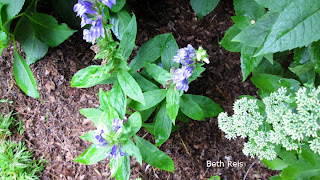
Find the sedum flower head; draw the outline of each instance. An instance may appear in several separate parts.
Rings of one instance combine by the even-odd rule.
[[[287,150],[298,150],[301,142],[307,139],[310,144],[310,148],[316,153],[320,153],[320,141],[318,135],[320,128],[319,124],[320,120],[320,87],[316,88],[308,89],[304,87],[299,89],[294,95],[290,94],[288,95],[286,88],[282,87],[263,99],[265,106],[265,112],[262,118],[259,112],[259,109],[256,104],[256,101],[251,101],[244,98],[235,102],[234,105],[234,115],[230,117],[225,113],[220,113],[218,117],[219,128],[226,133],[226,138],[230,139],[239,136],[243,138],[248,137],[249,141],[245,145],[243,151],[246,155],[257,156],[261,159],[273,160],[276,156],[276,152],[274,150],[275,145],[280,145]]]

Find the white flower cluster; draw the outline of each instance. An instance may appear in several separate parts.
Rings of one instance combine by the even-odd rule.
[[[315,88],[309,90],[303,87],[298,90],[295,95],[290,94],[288,95],[286,88],[282,87],[263,99],[265,106],[263,117],[260,113],[256,100],[244,98],[237,100],[234,104],[234,114],[230,117],[225,113],[220,113],[218,117],[219,128],[226,133],[226,138],[231,139],[240,136],[242,139],[248,137],[249,141],[244,144],[243,154],[254,156],[256,155],[261,159],[273,160],[277,155],[275,151],[275,145],[280,145],[288,150],[297,150],[300,144],[304,140],[309,140],[311,150],[320,154],[320,139],[317,134],[320,129],[320,85],[317,89]]]

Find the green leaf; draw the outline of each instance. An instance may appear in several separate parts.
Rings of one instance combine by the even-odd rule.
[[[263,44],[259,50],[256,54],[256,56],[264,54],[279,52],[292,49],[298,47],[306,46],[311,43],[320,39],[320,35],[319,30],[320,22],[315,19],[320,19],[320,1],[316,0],[309,0],[307,4],[304,0],[292,0],[280,13],[279,17],[275,21],[268,34]]]
[[[56,19],[53,17],[49,15],[41,13],[35,13],[31,16],[27,16],[31,20],[32,27],[37,38],[44,42],[47,45],[51,47],[55,47],[57,46],[70,37],[76,31],[74,30],[69,29],[67,25],[63,23],[59,25]]]
[[[269,161],[265,159],[261,160],[263,161],[261,162],[269,168],[273,170],[282,170],[288,166],[289,164],[286,162],[278,158],[275,159],[271,161]]]
[[[130,137],[129,138],[137,133],[141,128],[142,123],[141,116],[139,112],[137,112],[133,113],[128,119],[127,122],[123,124],[124,128],[123,132],[128,136],[126,137]]]
[[[219,113],[223,112],[223,109],[212,100],[210,98],[203,96],[200,95],[184,94],[185,97],[188,97],[188,99],[191,99],[198,104],[201,109],[202,109],[203,113],[203,117],[209,118],[210,117],[214,117],[219,115]]]
[[[111,78],[113,76],[109,73],[113,66],[112,62],[107,64],[103,66],[97,65],[92,65],[78,71],[73,77],[70,83],[72,88],[73,87],[82,88],[86,88],[94,86],[101,83],[101,82],[106,81],[106,80]]]
[[[179,68],[179,63],[174,62],[173,59],[174,56],[177,55],[177,51],[179,48],[173,35],[171,33],[166,40],[162,49],[161,54],[161,59],[162,65],[165,70],[170,71],[170,70],[173,66],[175,69]]]
[[[190,5],[191,3],[192,8],[196,13],[199,19],[213,11],[218,4],[219,2],[219,0],[190,0]]]
[[[286,5],[290,3],[293,0],[254,0],[256,1],[260,4],[267,8],[271,11],[278,12],[284,9]]]
[[[115,83],[111,91],[110,92],[110,98],[109,98],[111,106],[116,110],[122,120],[125,115],[126,107],[126,97],[120,86],[118,82],[115,82]]]
[[[14,55],[14,66],[13,64],[14,76],[16,81],[18,85],[24,93],[29,96],[35,98],[40,98],[39,93],[37,90],[37,85],[34,77],[30,69],[25,60],[21,57],[19,53],[15,50]]]
[[[103,110],[106,114],[106,118],[101,118],[101,125],[107,125],[111,130],[112,124],[112,120],[115,118],[119,118],[119,116],[116,110],[112,107],[108,97],[105,92],[104,93],[101,87],[99,90],[99,103],[100,101],[102,112]]]
[[[136,158],[136,161],[140,163],[141,166],[142,164],[142,158],[139,148],[133,143],[131,139],[130,139],[124,143],[122,143],[122,148],[124,152],[125,153]]]
[[[95,130],[91,131],[90,131],[85,134],[79,137],[90,142],[95,143],[97,141],[95,137],[96,133],[96,131]]]
[[[90,108],[84,108],[79,110],[81,114],[85,116],[85,117],[93,122],[96,127],[100,125],[102,123],[100,122],[105,122],[106,119],[108,119],[108,116],[106,112],[96,109]]]
[[[270,74],[277,75],[281,76],[284,70],[280,64],[278,62],[274,61],[272,65],[268,60],[264,59],[263,59],[257,67],[253,70],[252,74],[255,76],[259,74]]]
[[[1,4],[4,4],[2,11],[1,9],[1,14],[0,14],[3,24],[10,20],[18,14],[21,10],[25,2],[25,0],[1,0]]]
[[[259,64],[263,58],[263,56],[253,57],[254,51],[255,53],[256,48],[246,45],[245,44],[242,48],[240,60],[241,62],[241,70],[243,78],[243,81],[247,80],[246,79],[250,74]]]
[[[158,65],[145,62],[145,66],[147,71],[152,77],[154,79],[161,84],[164,85],[170,80],[173,74],[170,73],[159,66]]]
[[[155,90],[160,88],[159,87],[150,81],[145,78],[141,75],[135,72],[132,75],[133,77],[137,82],[141,88],[141,89],[143,92]]]
[[[37,38],[34,30],[29,19],[27,18],[20,18],[21,24],[17,27],[16,32],[16,37],[19,42],[22,46],[26,54],[26,60],[28,65],[32,64],[38,60],[44,57],[48,50],[48,46]]]
[[[123,92],[131,98],[143,104],[145,104],[145,100],[141,90],[138,84],[132,76],[126,71],[122,69],[118,69],[120,70],[117,73],[117,77]]]
[[[172,126],[172,122],[167,112],[165,103],[162,103],[155,117],[155,124],[154,131],[156,146],[159,146],[166,141],[169,137],[171,132]]]
[[[128,156],[121,156],[119,159],[120,162],[118,162],[118,166],[115,176],[116,179],[125,180],[129,180],[131,168],[130,170],[130,157]]]
[[[140,111],[140,113],[142,117],[142,121],[144,122],[148,120],[148,119],[155,110],[156,108],[156,106],[153,107],[143,111]]]
[[[180,109],[177,116],[177,119],[183,122],[188,123],[189,123],[190,120],[189,119],[185,114],[184,115]]]
[[[88,148],[80,155],[73,161],[75,161],[79,163],[82,163],[86,165],[91,165],[96,163],[106,158],[107,156],[107,152],[109,152],[111,148],[112,147],[102,148],[97,148],[95,144],[93,144]]]
[[[135,101],[132,101],[128,106],[136,110],[141,111],[146,110],[152,107],[153,107],[159,103],[165,98],[167,91],[166,89],[158,89],[156,90],[148,91],[144,93],[143,94],[145,100],[145,104],[144,105]]]
[[[298,48],[294,49],[294,56],[293,58],[296,66],[297,65],[305,64],[310,61],[310,56],[308,50],[308,48],[304,47],[302,48]]]
[[[257,1],[251,0],[234,0],[234,6],[235,12],[237,16],[245,16],[251,19],[252,20],[256,20],[260,17],[264,15],[266,11],[264,7],[256,2]]]
[[[160,57],[162,48],[167,39],[169,35],[170,34],[162,34],[153,38],[145,43],[140,47],[136,56],[131,62],[129,66],[131,67],[131,68],[130,72],[134,72],[143,67],[144,66],[144,62],[153,62],[159,58]]]
[[[113,5],[111,9],[112,12],[119,12],[124,6],[126,2],[126,0],[117,0],[116,3],[116,5]]]
[[[299,76],[308,72],[309,71],[314,69],[314,64],[311,62],[305,64],[294,66],[296,67],[289,67],[289,70],[296,74],[298,76]]]
[[[203,121],[204,119],[203,111],[202,110],[200,106],[189,96],[185,94],[181,96],[180,101],[180,108],[183,113],[189,117],[195,120],[198,120]]]
[[[171,86],[168,90],[166,96],[166,108],[169,116],[173,124],[175,124],[175,120],[178,114],[179,110],[180,95],[179,91],[177,91]]]
[[[247,27],[251,25],[251,19],[245,16],[232,16],[231,19],[232,19],[234,23],[234,27],[239,28],[237,29],[243,30]]]
[[[251,78],[251,80],[256,87],[267,93],[271,93],[275,91],[281,87],[282,86],[287,87],[287,90],[290,91],[298,91],[300,87],[300,83],[297,81],[293,79],[288,79],[280,77],[274,75],[266,74],[260,74]]]
[[[222,46],[227,50],[233,52],[240,52],[243,45],[242,43],[236,42],[232,42],[231,40],[237,35],[241,32],[241,30],[235,26],[233,26],[228,29],[223,38],[219,43]]]
[[[310,54],[311,61],[314,65],[314,68],[316,72],[320,75],[320,41],[319,41],[312,43],[311,46],[310,45],[308,52],[309,50],[309,56]]]
[[[166,154],[158,149],[153,145],[149,142],[135,135],[134,138],[135,142],[139,149],[142,156],[142,159],[149,164],[157,168],[168,171],[173,172],[174,172],[174,164],[171,158]]]
[[[126,61],[129,57],[132,52],[133,49],[135,45],[135,41],[137,32],[137,24],[135,15],[134,14],[130,22],[125,30],[123,34],[123,36],[120,42],[120,44],[118,50],[119,52],[122,56],[122,60]]]
[[[196,63],[191,76],[188,80],[188,84],[193,81],[199,77],[201,77],[201,73],[206,70],[204,69],[206,68],[201,67],[205,64],[201,63]]]
[[[151,134],[154,135],[155,131],[154,132],[155,123],[154,122],[152,123],[143,123],[142,126],[143,127]]]
[[[124,33],[128,25],[131,20],[131,17],[129,13],[125,10],[122,10],[116,13],[110,13],[110,24],[114,25],[111,28],[112,32],[114,33],[117,38],[117,39],[121,40]]]
[[[77,12],[76,14],[73,10],[73,6],[79,1],[75,0],[51,0],[51,3],[56,13],[57,12],[59,16],[60,17],[61,17],[63,21],[70,25],[78,27],[80,27],[80,23],[81,21],[79,17],[76,17]]]
[[[8,37],[6,33],[1,30],[0,31],[0,56],[2,54],[3,50],[7,47],[8,43],[5,42],[9,40],[7,39]],[[0,7],[1,9],[1,5]]]

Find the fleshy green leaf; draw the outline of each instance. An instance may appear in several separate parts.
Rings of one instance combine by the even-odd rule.
[[[126,61],[129,57],[132,52],[133,49],[135,45],[135,41],[137,32],[137,24],[135,15],[134,14],[131,20],[128,25],[123,34],[123,36],[120,42],[120,44],[118,50],[119,52],[122,56],[122,60]]]
[[[145,100],[141,90],[138,84],[132,76],[126,71],[122,69],[118,69],[120,70],[117,73],[117,77],[123,92],[131,98],[143,104],[145,104]]]
[[[15,50],[14,55],[14,66],[13,64],[14,76],[16,81],[18,85],[24,93],[29,96],[35,98],[40,98],[39,93],[37,90],[37,85],[34,77],[30,69],[25,60],[21,57],[19,53]]]
[[[110,16],[110,24],[114,25],[111,28],[112,31],[119,40],[121,40],[124,32],[128,25],[131,20],[131,17],[129,13],[125,10],[122,10],[116,13],[111,13]]]
[[[188,99],[191,99],[198,104],[201,109],[202,109],[203,113],[203,117],[207,117],[206,118],[218,116],[220,112],[223,112],[223,109],[212,100],[209,98],[204,96],[188,94],[184,94],[185,97],[188,97]]]
[[[232,42],[231,40],[237,35],[241,32],[241,30],[235,26],[233,26],[228,29],[223,38],[219,43],[221,45],[227,50],[233,52],[240,52],[243,44],[238,42]]]
[[[75,32],[77,32],[75,30],[71,30],[67,25],[63,23],[59,25],[56,19],[53,17],[49,15],[41,13],[35,13],[31,16],[28,16],[31,22],[32,26],[37,38],[44,42],[47,45],[51,47],[55,47],[57,46],[67,39]]]
[[[155,124],[154,131],[156,146],[159,146],[169,138],[171,132],[172,126],[172,122],[167,112],[165,103],[162,103],[155,117]]]
[[[113,67],[112,63],[109,63],[103,66],[96,65],[92,65],[78,71],[73,77],[70,83],[72,88],[73,87],[82,88],[86,88],[94,86],[103,82],[112,77],[113,76],[109,73],[112,67]]]
[[[141,75],[135,72],[132,75],[133,77],[137,82],[141,88],[141,89],[143,92],[155,90],[160,88],[159,87],[150,81],[145,78]]]
[[[234,6],[235,12],[237,16],[245,16],[251,19],[252,20],[256,20],[260,17],[264,15],[266,11],[264,7],[256,2],[257,1],[251,0],[234,0]]]
[[[142,164],[142,158],[139,148],[133,143],[131,139],[129,139],[129,140],[122,144],[122,146],[124,153],[128,153],[127,154],[136,158],[136,161],[140,163],[141,166]]]
[[[116,5],[113,5],[111,9],[112,12],[119,12],[124,6],[126,2],[126,0],[117,0],[116,3]]]
[[[174,172],[174,164],[172,160],[168,155],[161,151],[149,142],[145,140],[140,137],[135,135],[134,138],[135,142],[139,149],[142,156],[142,159],[149,164],[157,168],[168,171],[173,172]]]
[[[156,105],[162,101],[165,98],[167,91],[166,89],[158,89],[156,90],[148,91],[144,93],[143,94],[145,101],[145,105],[142,104],[135,101],[132,101],[128,106],[136,110],[141,111],[146,110]]]
[[[145,66],[147,71],[152,77],[154,79],[161,84],[163,84],[163,85],[167,83],[171,78],[173,74],[170,73],[159,66],[158,65],[145,62]]]
[[[250,74],[259,64],[263,58],[263,56],[253,57],[254,51],[255,53],[256,48],[246,45],[245,44],[242,48],[240,60],[241,62],[241,70],[243,78],[243,81],[247,80],[246,79]]]
[[[191,3],[192,8],[196,13],[199,19],[213,11],[218,4],[220,0],[190,0],[190,5]]]
[[[181,96],[180,101],[180,108],[183,113],[189,117],[195,120],[198,120],[203,121],[204,119],[204,117],[203,112],[201,108],[191,97],[184,94],[184,95]]]
[[[170,87],[167,92],[166,97],[166,108],[169,116],[173,124],[175,124],[175,120],[177,116],[179,111],[180,93],[173,88],[175,87]]]
[[[162,34],[153,38],[145,43],[140,47],[136,56],[131,62],[129,66],[131,67],[131,68],[130,72],[134,72],[143,67],[144,66],[144,62],[153,62],[159,58],[160,57],[162,48],[167,39],[169,35],[170,34]]]
[[[136,112],[132,114],[128,119],[126,123],[124,123],[124,131],[123,131],[129,138],[135,134],[140,130],[142,123],[141,116],[139,112]]]
[[[320,39],[320,35],[319,31],[320,21],[317,20],[320,19],[320,1],[316,0],[309,0],[307,4],[305,0],[292,0],[280,13],[279,17],[275,21],[272,26],[263,44],[259,50],[256,54],[256,56],[264,54],[279,52],[292,49],[298,47],[306,46],[311,43]]]
[[[96,147],[95,143],[88,148],[80,155],[73,161],[75,161],[79,163],[82,163],[88,165],[94,164],[106,158],[107,156],[107,152],[109,152],[111,148],[112,147],[107,146],[107,147],[100,148],[96,148]]]
[[[174,62],[173,59],[174,56],[177,55],[177,51],[179,48],[172,34],[170,34],[165,42],[165,43],[162,49],[161,56],[161,60],[163,68],[168,71],[173,67],[176,69],[179,67],[179,63]]]
[[[96,127],[100,125],[102,121],[103,123],[108,117],[107,113],[103,111],[97,110],[99,109],[88,108],[84,108],[79,110],[81,114],[85,116],[85,117],[93,122]]]
[[[28,65],[32,64],[38,60],[44,57],[48,50],[48,46],[37,38],[34,30],[29,19],[24,17],[23,19],[20,19],[21,23],[18,27],[16,32],[16,37],[19,42],[22,46],[26,54],[26,60]]]

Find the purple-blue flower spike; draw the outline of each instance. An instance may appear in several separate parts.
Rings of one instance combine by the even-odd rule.
[[[95,144],[97,145],[97,148],[104,147],[108,145],[110,143],[106,142],[108,141],[104,139],[102,135],[105,133],[104,130],[97,130],[97,134],[94,136],[97,141]]]
[[[73,8],[74,12],[77,12],[77,16],[83,17],[82,16],[86,14],[84,13],[91,14],[97,14],[97,12],[96,11],[92,9],[93,3],[86,1],[78,0],[78,3],[75,4]]]
[[[112,122],[113,129],[114,133],[121,132],[122,132],[123,120],[117,119],[119,118],[114,118]]]
[[[170,78],[172,79],[174,84],[176,84],[176,89],[180,89],[182,91],[186,92],[188,89],[189,88],[188,83],[188,78],[191,77],[193,70],[193,66],[182,66],[182,67],[174,71],[174,75]]]
[[[102,3],[106,5],[111,9],[113,5],[116,5],[116,0],[100,0]]]
[[[187,66],[195,62],[192,60],[196,57],[196,53],[194,47],[193,49],[192,45],[188,44],[188,46],[184,48],[182,48],[177,51],[177,55],[175,56],[174,57],[173,61],[179,63],[180,63],[184,66]]]

